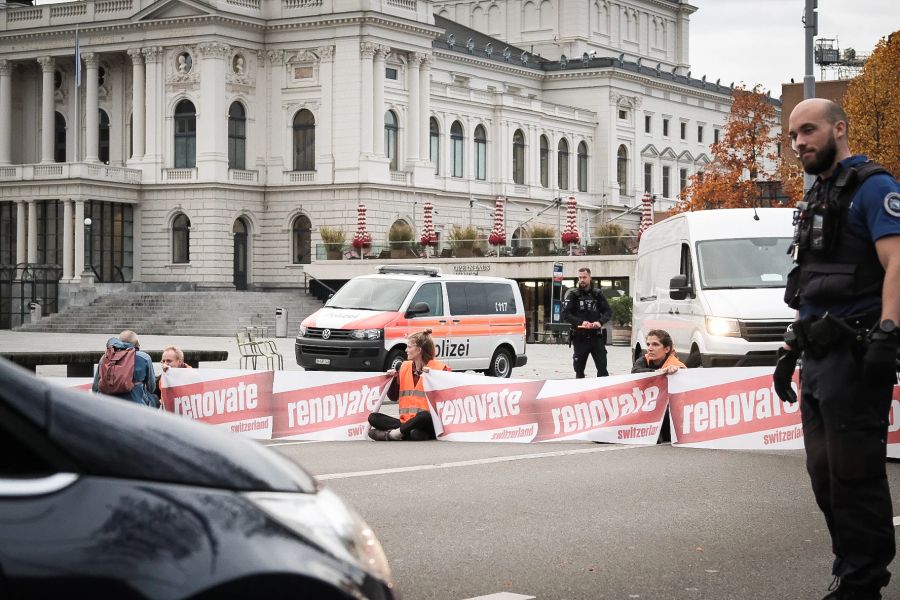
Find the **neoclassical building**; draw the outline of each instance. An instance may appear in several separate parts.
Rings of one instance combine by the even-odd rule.
[[[196,288],[264,289],[298,286],[310,264],[325,256],[317,250],[321,225],[336,226],[354,234],[358,204],[364,203],[374,244],[386,243],[389,228],[399,220],[421,230],[423,203],[433,202],[438,236],[446,236],[450,225],[473,224],[488,233],[494,198],[507,197],[507,233],[524,237],[523,224],[561,225],[557,198],[576,197],[581,234],[590,237],[598,224],[615,218],[629,229],[637,228],[640,196],[650,190],[667,209],[689,176],[705,165],[730,107],[730,87],[691,73],[688,57],[689,17],[697,8],[676,0],[89,0],[29,7],[0,0],[0,271],[18,277],[14,264],[58,264],[61,289],[78,285],[84,273],[101,282],[131,282],[154,290],[188,284]]]

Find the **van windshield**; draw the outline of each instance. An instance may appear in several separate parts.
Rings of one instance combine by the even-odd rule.
[[[787,275],[793,266],[791,257],[787,252],[791,242],[791,238],[739,238],[697,242],[697,252],[701,285],[705,289],[777,288],[785,287]]]
[[[363,277],[352,279],[340,288],[326,304],[329,308],[342,309],[356,309],[380,311],[398,311],[413,285],[412,281],[393,279],[376,279]]]

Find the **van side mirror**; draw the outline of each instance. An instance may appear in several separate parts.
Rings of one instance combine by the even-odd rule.
[[[423,314],[427,314],[430,312],[430,308],[428,304],[424,302],[419,302],[408,308],[405,314],[406,318],[413,317]]]
[[[680,274],[671,278],[670,283],[670,289],[669,291],[671,299],[676,300],[684,300],[688,294],[693,294],[693,289],[688,283],[686,275]]]

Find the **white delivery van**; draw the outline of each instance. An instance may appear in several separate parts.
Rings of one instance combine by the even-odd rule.
[[[323,307],[302,321],[295,345],[296,363],[309,370],[380,371],[398,367],[405,358],[405,340],[409,334],[431,328],[436,347],[436,357],[454,370],[477,370],[496,377],[509,377],[513,368],[526,365],[525,323],[524,306],[517,283],[510,279],[475,276],[442,275],[439,268],[415,266],[389,265],[377,268],[377,274],[355,277],[338,290]]]
[[[631,345],[636,359],[643,351],[648,330],[662,329],[671,333],[678,356],[690,367],[751,366],[774,364],[776,350],[782,343],[783,333],[796,314],[783,301],[786,278],[793,265],[788,250],[793,236],[792,209],[784,208],[707,210],[680,214],[655,224],[644,233],[640,241],[633,294],[634,301]]]

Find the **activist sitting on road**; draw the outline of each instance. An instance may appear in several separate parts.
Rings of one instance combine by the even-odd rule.
[[[668,332],[664,330],[655,329],[648,332],[646,342],[647,349],[644,355],[636,360],[632,368],[631,373],[641,373],[662,370],[667,374],[673,374],[681,368],[686,368],[676,355],[672,338]]]
[[[112,337],[106,342],[106,352],[99,362],[92,386],[92,391],[129,400],[136,403],[158,408],[159,403],[155,393],[155,383],[152,359],[147,353],[140,351],[140,344],[137,334],[129,329],[120,333],[118,338]]]
[[[399,402],[399,419],[377,412],[369,414],[368,421],[372,427],[369,431],[369,437],[375,441],[428,440],[436,437],[424,390],[424,382],[421,376],[431,369],[449,371],[449,367],[434,359],[435,348],[430,329],[408,335],[406,352],[409,360],[403,362],[398,370],[389,369],[386,373],[394,378],[388,391],[388,397]]]

